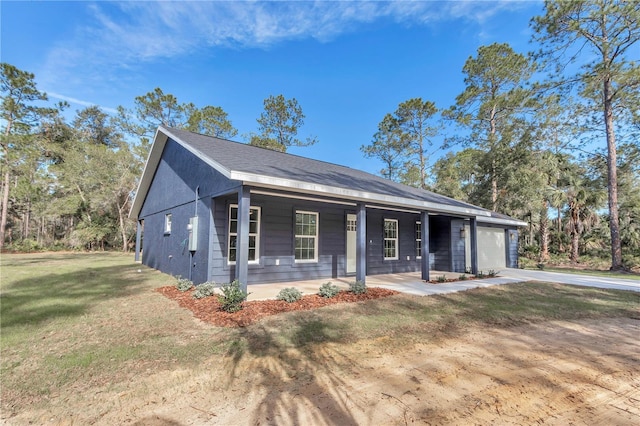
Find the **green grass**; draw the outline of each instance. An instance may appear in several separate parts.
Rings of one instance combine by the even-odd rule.
[[[151,371],[197,370],[202,363],[221,369],[220,357],[235,363],[244,357],[291,357],[292,351],[316,361],[318,345],[330,343],[347,350],[362,340],[384,338],[386,349],[393,351],[407,344],[454,337],[472,328],[505,327],[554,320],[577,320],[587,318],[628,317],[640,319],[640,293],[568,286],[549,283],[523,283],[428,297],[400,295],[359,304],[340,304],[313,311],[295,312],[267,318],[255,325],[242,329],[224,329],[202,324],[194,320],[191,314],[153,290],[157,287],[176,284],[174,278],[134,263],[131,256],[109,253],[81,254],[56,253],[52,254],[3,255],[1,260],[0,301],[0,374],[2,378],[2,407],[46,406],[50,401],[47,396],[104,386],[120,386]]]

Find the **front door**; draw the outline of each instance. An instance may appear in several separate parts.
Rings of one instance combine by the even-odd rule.
[[[346,227],[346,274],[356,274],[356,228],[357,230],[356,221],[356,214],[347,214]]]

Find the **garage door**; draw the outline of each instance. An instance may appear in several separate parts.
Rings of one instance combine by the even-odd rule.
[[[500,228],[480,227],[477,228],[478,254],[478,267],[479,271],[487,272],[492,269],[497,271],[506,267],[505,230]]]

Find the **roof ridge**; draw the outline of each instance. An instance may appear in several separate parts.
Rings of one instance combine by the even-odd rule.
[[[347,169],[361,171],[348,166],[328,161],[307,157],[302,155],[279,151],[268,148],[247,143],[233,140],[205,134],[184,129],[173,127],[164,126],[167,130],[174,131],[179,131],[197,135],[199,136],[216,139],[222,141],[245,146],[248,147],[264,150],[270,153],[274,153],[286,155],[317,162],[328,164],[335,166],[347,168]],[[363,171],[361,172],[368,173]]]

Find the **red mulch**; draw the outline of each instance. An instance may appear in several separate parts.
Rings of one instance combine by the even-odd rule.
[[[285,312],[295,311],[310,310],[339,303],[351,303],[375,299],[400,294],[396,291],[380,288],[368,288],[364,294],[357,295],[346,291],[342,291],[332,298],[325,298],[318,295],[306,295],[296,302],[290,303],[278,300],[247,301],[243,303],[243,309],[235,313],[229,313],[222,310],[216,296],[197,299],[192,296],[193,290],[181,292],[174,286],[166,286],[155,290],[171,299],[176,300],[180,306],[193,312],[195,317],[205,322],[222,327],[245,327],[265,317]]]

